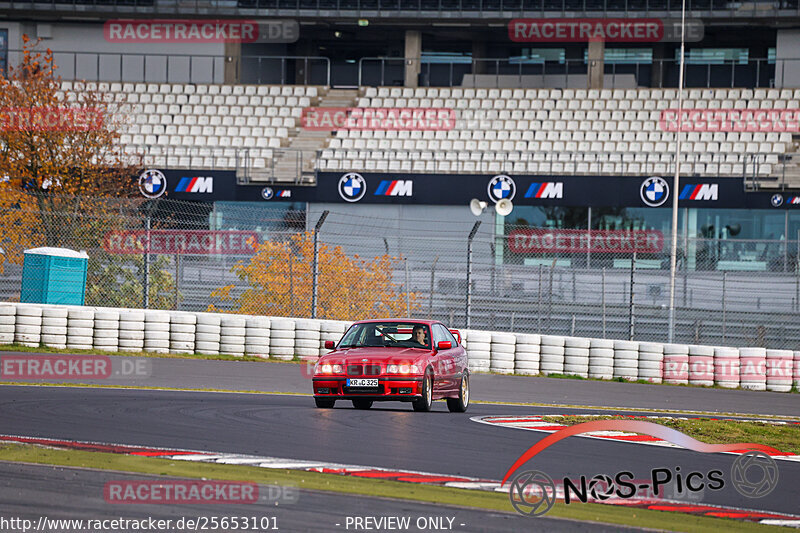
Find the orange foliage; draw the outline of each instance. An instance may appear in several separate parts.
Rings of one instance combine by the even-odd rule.
[[[232,270],[249,285],[237,298],[234,294],[235,286],[227,286],[213,291],[212,296],[224,301],[234,301],[239,313],[306,317],[311,316],[312,274],[314,250],[312,231],[292,236],[289,242],[266,242],[256,245],[256,252],[248,264],[240,263]],[[398,259],[385,255],[366,262],[357,256],[349,257],[338,246],[332,248],[320,242],[319,247],[319,265],[317,317],[325,319],[350,320],[378,316],[406,316],[406,294],[392,282],[392,273]],[[411,292],[408,296],[411,309],[416,309],[417,295]]]
[[[0,73],[0,225],[3,229],[0,244],[4,250],[4,261],[21,262],[23,249],[39,246],[93,247],[114,219],[107,202],[98,201],[98,197],[123,197],[135,194],[135,168],[126,164],[118,142],[120,125],[125,112],[109,95],[86,89],[78,91],[76,101],[69,101],[61,91],[61,81],[50,49],[43,52],[35,50],[37,44],[23,35],[24,45],[21,64]],[[57,127],[44,127],[32,117],[40,117],[46,110],[54,110],[55,116],[62,116]],[[75,117],[89,118],[91,123],[77,121]]]

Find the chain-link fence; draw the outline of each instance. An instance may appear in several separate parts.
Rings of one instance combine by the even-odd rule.
[[[5,210],[0,300],[19,300],[23,249],[55,245],[89,253],[86,305],[195,310],[215,309],[256,314],[343,319],[405,315],[439,319],[454,327],[625,339],[667,341],[670,285],[669,236],[654,230],[559,230],[504,225],[492,212],[474,219],[447,220],[433,207],[402,216],[364,216],[331,208],[320,224],[321,210],[294,204],[192,203],[163,200],[96,201],[79,209],[35,210]],[[675,342],[785,348],[800,347],[800,271],[797,258],[798,242],[782,240],[695,239],[682,235],[678,240],[678,267],[675,282]]]

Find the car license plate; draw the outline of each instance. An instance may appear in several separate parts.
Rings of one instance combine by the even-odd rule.
[[[347,387],[355,387],[378,388],[378,379],[351,378],[347,379]]]

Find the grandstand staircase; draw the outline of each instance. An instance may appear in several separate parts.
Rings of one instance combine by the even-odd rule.
[[[264,175],[260,176],[258,171],[252,172],[252,181],[271,183],[290,183],[300,185],[316,185],[316,167],[318,151],[326,147],[331,136],[331,131],[311,131],[299,126],[296,135],[289,137],[289,143],[285,148],[275,150],[275,163],[273,168],[265,172],[268,176]],[[358,89],[330,89],[318,100],[317,107],[354,107],[358,94]]]

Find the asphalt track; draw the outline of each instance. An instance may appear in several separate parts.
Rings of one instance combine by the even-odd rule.
[[[483,532],[490,533],[529,530],[532,519],[514,514],[461,508],[397,500],[362,497],[326,492],[301,490],[296,502],[275,505],[268,501],[245,505],[162,505],[152,504],[120,505],[106,503],[103,498],[103,485],[109,481],[157,479],[151,476],[72,468],[55,467],[0,462],[0,500],[2,504],[1,517],[27,519],[37,523],[40,517],[55,519],[170,519],[174,524],[182,518],[237,516],[274,519],[277,526],[281,531],[304,532],[353,531],[353,526],[347,527],[347,517],[384,516],[410,517],[412,525],[421,517],[446,517],[452,519],[453,532]],[[545,517],[536,518],[536,525],[553,532],[585,531],[593,533],[616,531],[635,531],[635,529],[601,524],[583,523]],[[59,533],[63,531],[77,531],[74,526],[57,529]]]
[[[467,414],[450,414],[442,402],[437,402],[433,413],[415,413],[405,404],[379,404],[368,411],[354,410],[346,404],[331,410],[316,409],[308,396],[238,394],[174,391],[0,386],[0,426],[2,433],[22,435],[261,455],[414,470],[501,480],[511,463],[543,435],[539,433],[487,426],[470,421],[469,417],[479,415],[543,414],[570,410],[523,406],[473,404]],[[683,473],[720,470],[729,482],[732,455],[703,454],[686,450],[571,437],[542,452],[526,466],[547,472],[555,479],[631,471],[637,479],[649,479],[653,468],[679,469]],[[768,496],[758,500],[741,497],[727,482],[723,490],[695,494],[695,501],[769,511],[796,513],[800,494],[800,463],[779,461],[780,479],[777,488]]]
[[[471,383],[473,400],[504,402],[582,405],[665,410],[692,410],[790,416],[800,418],[800,394],[714,389],[692,387],[534,377],[473,374]],[[112,356],[113,368],[122,368],[122,362],[126,361],[129,367],[137,362],[144,367],[140,373],[99,380],[81,380],[82,383],[144,387],[155,387],[299,393],[307,394],[311,391],[310,367],[304,364],[261,362],[200,360],[163,358],[120,357]],[[14,376],[2,373],[0,381],[10,382],[19,381]],[[19,352],[0,352],[0,359],[5,355],[24,355]]]

